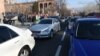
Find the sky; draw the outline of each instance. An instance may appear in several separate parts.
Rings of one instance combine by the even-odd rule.
[[[65,0],[68,7],[69,8],[79,8],[84,6],[90,3],[95,3],[95,0]],[[19,2],[25,2],[30,1],[32,0],[16,0]],[[34,1],[35,0],[33,0],[33,1]]]
[[[89,3],[93,4],[91,3],[95,3],[95,0],[66,0],[67,6],[70,8],[79,8],[89,4]]]

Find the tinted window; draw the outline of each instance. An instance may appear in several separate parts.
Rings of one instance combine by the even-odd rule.
[[[16,33],[11,30],[7,28],[2,26],[1,28],[0,26],[0,43],[4,42],[11,39],[12,38],[18,36]]]
[[[100,23],[96,22],[89,22],[87,23],[80,23],[78,27],[77,36],[77,38],[82,39],[100,39]]]
[[[44,20],[42,20],[38,23],[41,24],[52,24],[52,19],[48,19]]]
[[[7,29],[8,28],[2,27],[0,27],[0,43],[4,42],[10,39],[11,39],[11,38]]]
[[[18,36],[18,34],[13,31],[12,30],[7,28],[7,29],[9,33],[10,35],[11,33],[11,37],[14,38]]]

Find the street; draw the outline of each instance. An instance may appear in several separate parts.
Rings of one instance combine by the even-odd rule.
[[[69,42],[69,40],[65,35],[63,31],[58,32],[52,39],[36,39],[36,43],[32,53],[32,56],[68,56]]]
[[[0,0],[0,39],[0,56],[100,56],[100,34],[100,0]]]

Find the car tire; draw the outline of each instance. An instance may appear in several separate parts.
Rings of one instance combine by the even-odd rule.
[[[54,33],[53,29],[50,33],[50,38],[53,38],[54,34]]]
[[[31,56],[31,50],[28,48],[22,48],[19,53],[18,56]]]

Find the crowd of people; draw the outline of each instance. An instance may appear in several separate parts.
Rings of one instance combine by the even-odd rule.
[[[37,15],[32,14],[34,15],[29,15],[28,17],[28,21],[33,22],[37,22],[42,19],[45,18],[49,17],[47,16],[49,15],[45,15],[35,14]]]
[[[36,15],[33,14],[29,15],[19,14],[12,17],[13,16],[8,16],[3,14],[3,19],[4,17],[3,22],[3,23],[12,25],[13,23],[14,25],[15,20],[12,20],[13,17],[18,16],[18,20],[23,26],[25,22],[29,22],[38,23],[41,19],[49,17],[47,16],[49,15],[45,15],[35,14]]]

